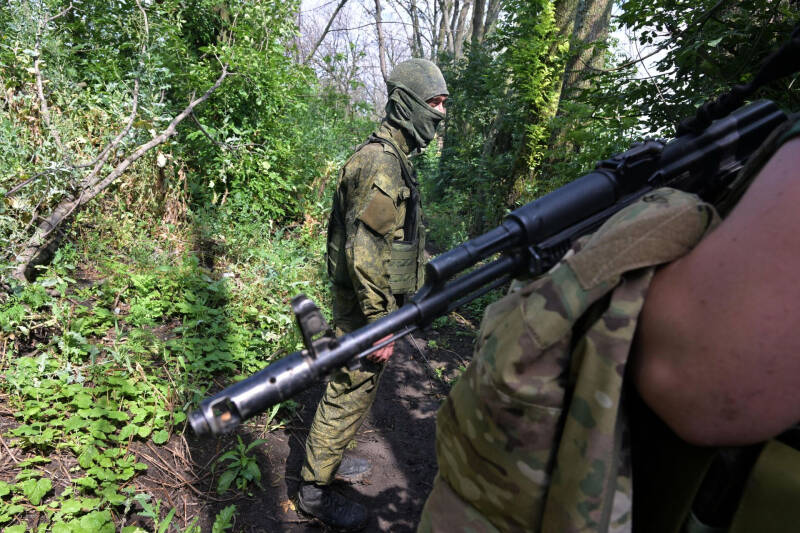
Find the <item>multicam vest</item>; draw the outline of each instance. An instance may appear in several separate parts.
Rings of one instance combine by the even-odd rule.
[[[676,260],[697,244],[719,220],[715,209],[694,196],[671,189],[659,189],[615,215],[594,234],[582,239],[552,271],[521,289],[514,290],[486,310],[472,364],[456,384],[438,412],[436,445],[439,473],[422,515],[419,533],[464,531],[631,532],[633,521],[633,493],[629,422],[631,391],[623,388],[623,378],[639,315],[656,265]],[[649,481],[649,489],[636,486],[636,499],[648,499],[644,506],[637,503],[637,531],[674,533],[726,531],[710,529],[697,522],[691,514],[692,502],[716,450],[697,448],[664,436],[667,431],[650,435],[650,443],[666,448],[663,455],[650,454],[650,448],[638,455],[653,463],[671,457]],[[778,531],[790,524],[800,524],[800,507],[791,501],[800,493],[800,452],[775,440],[764,447],[752,471],[729,532]],[[800,134],[796,119],[771,138],[743,171],[724,202],[723,213],[732,207],[769,156],[790,136]],[[763,504],[780,502],[779,518],[770,529],[764,519]],[[794,469],[792,476],[770,476],[782,468]]]

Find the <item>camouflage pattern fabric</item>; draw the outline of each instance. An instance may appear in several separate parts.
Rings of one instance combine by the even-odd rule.
[[[331,483],[342,459],[343,454],[367,415],[374,400],[384,365],[365,360],[361,370],[343,369],[333,375],[319,404],[306,441],[306,459],[301,470],[301,478],[305,481],[325,485]]]
[[[426,102],[436,96],[448,96],[448,92],[445,80],[439,68],[433,62],[423,59],[415,58],[401,63],[396,66],[387,80],[388,98],[385,110],[387,122],[403,130],[412,141],[411,151],[424,149],[434,137],[438,126],[444,118],[444,114],[428,106]]]
[[[426,147],[435,136],[438,126],[446,115],[431,107],[423,100],[400,84],[389,96],[386,107],[387,121],[407,132],[413,141],[414,148],[420,150]]]
[[[486,308],[474,360],[441,407],[437,417],[437,457],[440,470],[418,526],[421,533],[463,531],[630,532],[631,516],[631,469],[624,413],[620,408],[625,368],[637,321],[655,266],[678,258],[697,244],[718,219],[713,208],[691,195],[670,189],[660,189],[615,215],[593,235],[583,238],[551,272]]]
[[[344,166],[340,174],[328,228],[327,265],[333,288],[333,319],[339,334],[354,330],[378,319],[397,309],[396,295],[415,291],[423,282],[424,229],[415,172],[408,156],[412,151],[421,149],[431,140],[444,115],[426,104],[426,91],[435,91],[432,96],[448,93],[439,68],[427,60],[413,59],[399,64],[392,73],[388,84],[389,98],[384,121],[370,140],[360,146]],[[304,481],[326,484],[331,482],[347,445],[351,442],[374,400],[383,365],[366,361],[361,370],[342,369],[333,376],[319,405],[306,442],[306,460],[300,474]]]
[[[391,73],[387,81],[387,90],[390,95],[398,87],[402,86],[424,102],[436,96],[449,94],[444,77],[438,67],[431,61],[419,58],[413,58],[397,65]]]

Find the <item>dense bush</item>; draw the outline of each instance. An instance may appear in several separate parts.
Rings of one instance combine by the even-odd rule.
[[[450,220],[460,220],[470,235],[487,230],[509,209],[541,196],[589,171],[595,163],[627,148],[633,141],[646,137],[670,138],[681,118],[690,116],[701,103],[753,78],[761,60],[788,38],[799,13],[795,3],[763,1],[731,4],[709,0],[686,2],[628,0],[623,6],[615,23],[633,33],[642,49],[661,51],[650,70],[637,69],[638,62],[607,52],[604,70],[586,70],[585,84],[560,98],[556,115],[549,115],[550,92],[564,58],[565,37],[553,33],[553,11],[563,4],[546,2],[515,3],[494,36],[456,62],[443,57],[443,68],[451,89],[446,136],[438,176],[430,178],[429,198]],[[756,97],[772,98],[789,111],[799,108],[800,99],[794,76],[760,91]],[[529,178],[515,181],[523,170]]]

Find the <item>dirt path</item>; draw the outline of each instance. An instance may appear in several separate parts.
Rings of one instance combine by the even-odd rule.
[[[415,532],[422,508],[436,473],[434,442],[436,411],[450,386],[471,353],[475,325],[465,322],[459,325],[453,323],[437,331],[427,331],[424,339],[416,337],[417,351],[409,342],[392,358],[382,378],[377,398],[368,418],[357,435],[357,447],[350,452],[372,461],[373,471],[368,480],[351,486],[339,483],[340,492],[367,506],[371,515],[364,532]],[[235,437],[200,442],[187,436],[192,462],[205,471],[200,473],[197,466],[185,475],[203,479],[193,486],[202,494],[171,494],[172,501],[183,501],[186,511],[183,520],[197,516],[204,532],[210,531],[215,515],[226,506],[237,505],[236,532],[317,532],[329,530],[323,524],[296,512],[291,499],[296,492],[304,451],[305,435],[323,388],[321,383],[297,397],[299,408],[289,427],[265,435],[267,442],[254,450],[261,469],[263,490],[255,488],[250,495],[242,494],[235,497],[216,498],[213,488],[218,474],[202,468],[236,443]],[[246,443],[263,436],[250,426],[239,432]]]

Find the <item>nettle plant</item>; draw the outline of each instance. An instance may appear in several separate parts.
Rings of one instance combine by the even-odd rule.
[[[299,342],[286,301],[300,289],[319,299],[325,286],[311,275],[319,269],[303,247],[319,243],[283,233],[237,264],[227,265],[229,275],[213,274],[192,254],[179,255],[169,264],[124,264],[116,262],[93,266],[92,281],[74,279],[84,277],[87,257],[98,255],[91,247],[109,248],[109,244],[93,243],[82,255],[70,244],[63,246],[53,263],[36,282],[14,288],[0,303],[0,334],[6,342],[6,357],[0,358],[1,386],[9,410],[15,414],[16,426],[3,434],[5,442],[28,458],[15,472],[16,478],[0,484],[0,527],[12,528],[38,520],[42,531],[112,530],[119,525],[119,518],[134,513],[155,524],[154,529],[169,528],[175,512],[145,493],[132,492],[137,476],[148,467],[134,455],[133,441],[166,444],[173,433],[185,430],[185,413],[210,391],[215,374],[246,375],[268,363],[271,358],[298,348]],[[248,491],[259,482],[253,451],[260,442],[234,447],[217,462],[211,482],[220,490]],[[267,414],[263,427],[267,432],[285,423],[276,410]],[[293,271],[293,276],[278,276],[277,271]],[[222,516],[219,528],[229,523]],[[286,262],[286,270],[274,262]],[[59,475],[67,468],[69,478]]]
[[[185,393],[173,378],[183,372],[178,358],[170,356],[165,343],[152,333],[156,318],[136,310],[145,300],[157,310],[175,312],[177,292],[185,288],[174,272],[183,273],[182,269],[160,273],[164,281],[156,291],[154,284],[135,276],[127,280],[112,276],[90,287],[68,292],[70,265],[60,261],[38,282],[23,287],[0,304],[0,332],[11,348],[3,362],[2,388],[7,394],[7,404],[17,420],[17,426],[5,433],[11,445],[24,451],[29,458],[19,465],[15,481],[0,483],[0,525],[24,520],[31,511],[46,515],[53,531],[71,531],[81,527],[90,531],[114,530],[110,509],[131,508],[130,481],[147,467],[129,450],[132,440],[146,440],[158,445],[166,443],[175,427],[181,428],[186,416],[179,398]],[[64,466],[70,470],[68,481],[58,479],[48,471]]]

